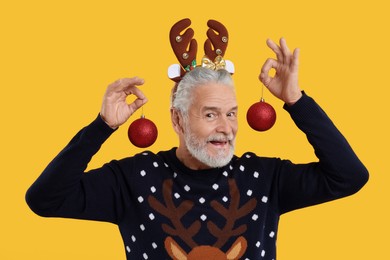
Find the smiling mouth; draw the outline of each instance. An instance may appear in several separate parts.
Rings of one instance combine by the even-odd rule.
[[[224,146],[230,143],[228,142],[230,141],[210,141],[208,142],[216,146]]]
[[[233,136],[221,135],[213,135],[215,136],[210,136],[207,141],[207,143],[211,144],[214,147],[223,149],[227,147],[233,146],[233,140],[234,140]]]

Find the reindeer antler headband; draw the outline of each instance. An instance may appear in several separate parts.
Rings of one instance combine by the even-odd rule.
[[[197,43],[196,39],[193,39],[194,31],[192,28],[185,29],[191,25],[191,19],[186,18],[179,21],[173,25],[170,31],[170,42],[173,50],[180,64],[173,64],[168,69],[168,74],[169,78],[176,82],[180,81],[186,72],[190,71],[197,66],[196,58],[197,50]],[[232,74],[234,73],[234,65],[231,61],[222,59],[225,54],[229,38],[228,37],[228,32],[225,26],[219,22],[214,20],[210,20],[206,23],[209,27],[206,34],[208,38],[204,44],[205,55],[202,59],[202,65],[200,66],[215,70],[221,69],[225,69]]]

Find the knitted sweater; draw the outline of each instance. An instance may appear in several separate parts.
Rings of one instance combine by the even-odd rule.
[[[26,193],[26,202],[36,214],[47,217],[63,217],[111,222],[118,225],[122,236],[127,259],[276,259],[276,244],[279,216],[286,212],[350,195],[358,191],[368,181],[368,172],[342,135],[315,101],[304,93],[302,98],[292,106],[284,106],[298,127],[305,133],[317,156],[320,161],[304,164],[294,164],[288,160],[261,157],[249,151],[240,157],[234,156],[230,163],[224,167],[204,170],[191,170],[181,163],[175,155],[176,148],[156,153],[146,151],[124,159],[111,161],[100,168],[85,172],[88,164],[93,156],[113,132],[98,116],[92,123],[81,130],[47,167]]]

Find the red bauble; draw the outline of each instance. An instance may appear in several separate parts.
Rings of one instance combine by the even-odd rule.
[[[128,129],[128,137],[131,143],[137,147],[141,148],[145,148],[150,146],[156,141],[158,133],[156,125],[150,120],[145,118],[144,116],[140,116],[142,117],[138,119],[131,123]]]
[[[269,104],[264,101],[264,99],[261,99],[260,102],[255,103],[248,109],[247,114],[247,121],[251,128],[257,131],[265,131],[270,129],[274,124],[276,120],[276,113],[273,107]]]

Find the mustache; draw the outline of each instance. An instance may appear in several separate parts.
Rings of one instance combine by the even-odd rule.
[[[231,134],[227,135],[223,134],[215,134],[210,136],[205,140],[208,142],[214,141],[219,142],[230,142],[234,140],[234,136]]]

